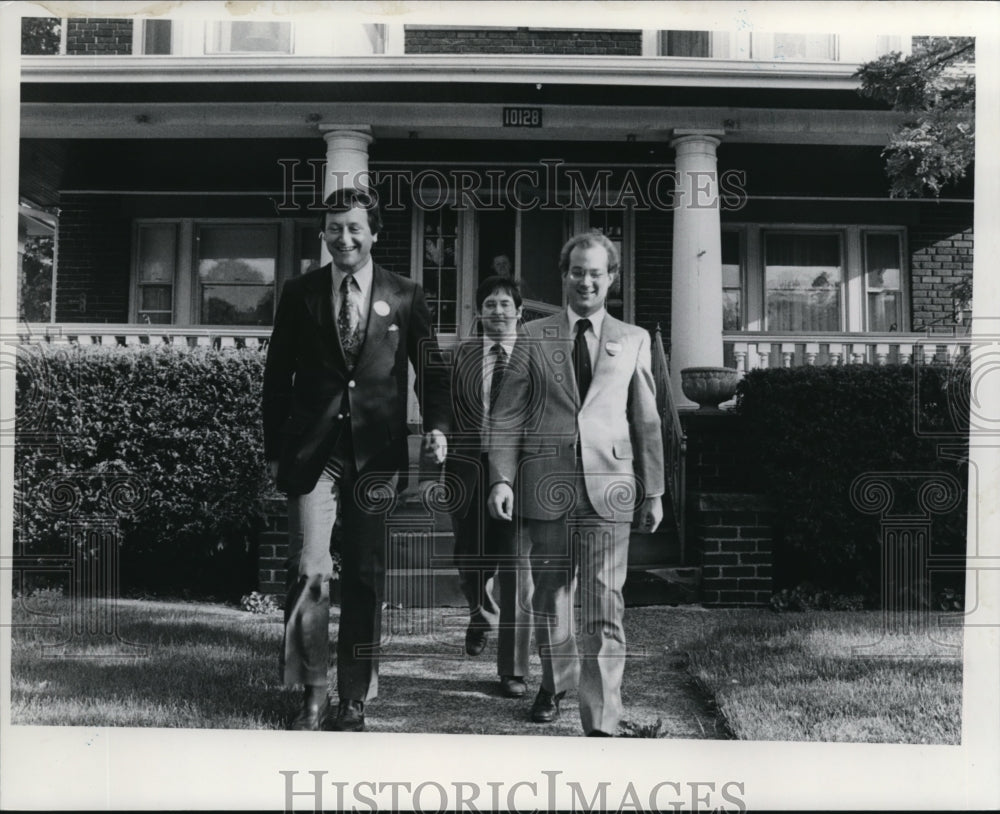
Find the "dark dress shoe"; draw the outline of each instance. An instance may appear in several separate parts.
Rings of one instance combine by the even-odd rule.
[[[601,730],[596,729],[587,733],[587,737],[614,737],[610,734]]]
[[[358,732],[365,731],[364,702],[352,700],[343,700],[339,702],[337,715],[330,727],[331,731],[352,732]]]
[[[465,651],[470,656],[477,656],[484,650],[488,635],[489,629],[481,626],[470,624],[466,631],[465,642]]]
[[[500,682],[502,695],[508,698],[519,698],[524,696],[526,692],[526,685],[522,677],[516,676],[501,676]]]
[[[558,719],[560,713],[559,706],[560,702],[564,696],[566,692],[561,692],[553,694],[542,688],[540,688],[532,707],[531,714],[531,720],[538,723],[547,723],[552,722]]]
[[[322,731],[329,711],[329,697],[324,697],[320,702],[316,703],[303,702],[303,706],[289,724],[288,729],[294,731]]]

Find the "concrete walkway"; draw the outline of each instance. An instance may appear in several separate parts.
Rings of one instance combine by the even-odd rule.
[[[523,699],[508,699],[500,696],[495,664],[495,636],[491,636],[485,652],[474,658],[465,656],[463,646],[467,616],[462,608],[386,609],[382,623],[388,639],[381,663],[379,698],[366,707],[368,731],[381,732],[559,736],[582,736],[576,694],[570,691],[562,703],[560,720],[549,724],[534,724],[529,718],[531,705],[539,685],[540,665],[537,654],[533,654],[527,694]],[[629,607],[624,615],[629,654],[623,685],[624,715],[619,736],[645,730],[646,736],[693,739],[722,739],[728,736],[685,669],[684,643],[696,640],[712,624],[711,613],[694,606],[670,607]]]

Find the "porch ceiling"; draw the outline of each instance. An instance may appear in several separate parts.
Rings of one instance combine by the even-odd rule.
[[[284,178],[278,159],[306,161],[324,158],[326,144],[316,136],[306,138],[172,139],[24,139],[20,146],[20,191],[23,196],[42,206],[59,205],[60,190],[118,193],[254,195],[280,193]],[[783,145],[724,143],[719,149],[719,171],[743,171],[750,196],[863,197],[886,200],[887,188],[879,146]],[[372,168],[404,167],[419,168],[490,164],[539,166],[540,159],[559,159],[568,165],[613,166],[647,172],[673,164],[673,150],[665,143],[578,141],[511,141],[441,140],[378,137],[371,148]],[[307,166],[296,177],[306,176]]]

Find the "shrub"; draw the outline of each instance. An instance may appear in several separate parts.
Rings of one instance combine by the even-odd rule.
[[[805,580],[824,591],[850,595],[860,593],[870,601],[879,598],[881,581],[880,524],[889,519],[929,522],[931,554],[962,557],[965,551],[967,426],[960,406],[969,380],[961,368],[853,365],[840,367],[809,367],[750,371],[739,385],[736,410],[746,425],[749,459],[761,490],[770,496],[777,506],[779,541],[775,555],[775,587],[792,588]],[[950,493],[930,495],[921,488],[939,472]],[[870,493],[859,492],[855,479],[868,473],[887,486],[875,486]],[[874,504],[891,494],[888,514],[879,514]],[[938,449],[944,440],[951,449],[947,456]],[[913,586],[895,585],[895,590],[912,590]]]
[[[136,348],[31,345],[20,349],[17,370],[18,432],[16,447],[15,532],[26,559],[77,549],[86,557],[98,554],[92,534],[110,519],[121,539],[121,574],[123,589],[238,596],[254,582],[254,541],[263,517],[262,499],[268,490],[260,422],[260,394],[263,360],[258,351],[193,349],[152,346]]]

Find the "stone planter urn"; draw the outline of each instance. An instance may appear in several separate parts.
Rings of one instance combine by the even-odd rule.
[[[734,398],[739,378],[739,372],[735,369],[723,367],[689,367],[681,370],[681,379],[682,391],[687,398],[697,403],[701,411],[719,411],[719,404]]]

